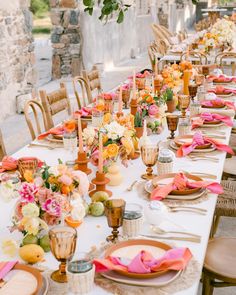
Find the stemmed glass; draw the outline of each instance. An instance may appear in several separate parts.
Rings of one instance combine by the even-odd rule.
[[[189,93],[192,99],[193,102],[195,95],[196,97],[198,86],[197,84],[189,84],[188,89],[189,89]]]
[[[147,166],[146,173],[141,176],[144,179],[148,180],[153,179],[156,175],[153,174],[153,170],[152,168],[157,162],[159,149],[158,145],[143,145],[141,148],[141,155],[143,163]]]
[[[65,226],[56,226],[49,231],[50,245],[51,251],[54,256],[60,263],[59,269],[53,272],[51,275],[52,280],[57,281],[55,282],[63,283],[67,282],[66,267],[66,261],[71,260],[75,252],[77,239],[77,232],[74,228]]]
[[[178,103],[182,113],[183,118],[184,117],[186,117],[186,110],[189,106],[190,102],[190,96],[188,95],[179,95],[178,98]]]
[[[166,116],[168,128],[169,131],[171,131],[171,134],[169,138],[172,139],[174,139],[175,135],[175,131],[177,130],[179,118],[177,115],[170,115]]]
[[[107,218],[108,226],[112,228],[113,228],[112,233],[112,235],[108,236],[106,239],[107,241],[114,242],[118,239],[118,235],[119,233],[118,228],[122,226],[123,222],[123,218],[125,209],[125,206],[126,202],[122,199],[113,199],[105,202],[105,214]]]

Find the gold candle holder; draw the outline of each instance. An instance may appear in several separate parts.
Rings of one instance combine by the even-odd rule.
[[[172,139],[174,139],[175,135],[175,131],[177,130],[179,118],[177,115],[170,115],[166,116],[168,128],[169,131],[171,131],[171,134],[169,138]]]
[[[157,163],[159,147],[156,145],[143,145],[141,148],[141,154],[142,160],[145,166],[147,166],[146,173],[146,174],[141,175],[142,178],[146,180],[154,179],[153,178],[157,175],[153,174],[153,170],[152,167]]]
[[[188,95],[179,95],[178,98],[178,103],[182,113],[182,117],[186,117],[186,110],[189,106],[190,102],[190,96]]]
[[[123,222],[123,218],[125,209],[125,206],[126,202],[122,199],[112,199],[114,200],[109,200],[105,202],[105,214],[107,218],[108,226],[112,228],[112,235],[109,236],[105,239],[109,242],[114,242],[118,239],[118,235],[119,233],[118,228],[122,226]]]
[[[49,231],[50,247],[52,253],[57,260],[60,261],[60,265],[58,270],[54,271],[51,275],[52,280],[53,280],[59,283],[66,283],[67,281],[66,268],[66,262],[72,258],[74,254],[76,248],[77,236],[77,232],[75,228],[64,226],[56,226]]]
[[[99,173],[97,170],[96,176],[91,182],[97,187],[93,190],[89,192],[89,196],[92,197],[92,196],[95,192],[102,191],[106,192],[109,196],[109,197],[112,196],[112,192],[106,189],[106,184],[108,184],[110,180],[109,179],[105,177],[105,173]]]

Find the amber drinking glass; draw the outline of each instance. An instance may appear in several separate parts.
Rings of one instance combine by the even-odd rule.
[[[203,85],[205,81],[205,76],[201,74],[199,74],[195,76],[195,81],[198,86]]]
[[[153,170],[152,168],[157,162],[159,149],[158,145],[143,145],[141,148],[141,154],[142,160],[145,166],[147,166],[146,173],[141,176],[144,179],[148,180],[152,179],[157,175],[153,174]]]
[[[186,117],[186,110],[189,106],[190,102],[190,96],[188,95],[179,95],[178,98],[178,103],[182,113],[183,118],[184,117]]]
[[[71,260],[74,254],[76,247],[77,237],[77,233],[75,229],[70,227],[64,226],[56,226],[49,231],[50,245],[51,251],[54,256],[60,263],[59,269],[55,271],[51,274],[51,278],[55,281],[60,283],[64,283],[67,282],[66,267],[66,261]]]
[[[193,100],[197,93],[198,85],[196,84],[191,84],[188,86],[189,92],[190,97],[191,95],[192,100]]]
[[[107,218],[108,226],[112,228],[113,228],[112,233],[113,234],[107,237],[107,241],[115,242],[118,238],[118,234],[119,234],[118,228],[122,226],[123,222],[123,218],[125,209],[125,206],[126,202],[122,199],[113,199],[105,202],[105,214]]]
[[[166,117],[167,121],[168,128],[171,132],[170,139],[174,139],[175,135],[175,131],[177,130],[179,118],[177,115],[169,115]]]

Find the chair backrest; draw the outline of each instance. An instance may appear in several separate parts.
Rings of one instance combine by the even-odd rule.
[[[229,62],[229,58],[231,58],[234,60],[230,60],[231,68],[231,75],[234,76],[236,72],[236,53],[234,52],[221,52],[223,53],[219,53],[215,58],[215,64],[216,64],[222,69],[223,73],[225,72],[224,69],[224,62]]]
[[[49,129],[48,126],[46,116],[46,114],[41,103],[39,101],[35,100],[30,100],[25,103],[24,109],[24,113],[27,124],[31,134],[32,140],[36,139],[36,136]],[[32,109],[35,123],[36,129],[35,127],[34,129],[34,125],[31,119],[29,114],[29,110],[30,108]],[[42,128],[41,130],[40,117],[42,117],[44,130]]]
[[[89,103],[89,101],[87,93],[87,88],[89,88],[89,86],[86,80],[81,76],[77,76],[73,78],[73,87],[75,95],[77,102],[79,110],[80,109],[83,107],[87,106]],[[79,85],[82,91],[82,98],[79,94],[78,89],[78,85]]]
[[[7,155],[6,152],[5,145],[3,139],[2,133],[0,129],[0,161],[1,161],[3,157]]]
[[[152,24],[151,27],[154,34],[155,40],[155,41],[160,42],[161,40],[163,44],[164,43],[167,48],[171,46],[171,42],[170,42],[169,38],[167,38],[156,24]]]
[[[173,35],[165,26],[159,25],[158,27],[163,33],[167,38],[174,37],[174,33]]]
[[[191,51],[185,51],[181,54],[180,61],[181,61],[186,59],[187,55],[188,54],[193,57],[199,59],[199,61],[198,61],[200,65],[204,65],[202,64],[206,65],[208,63],[207,58],[208,57],[204,54],[199,52]]]
[[[85,86],[86,88],[88,100],[89,103],[92,103],[93,98],[92,93],[95,90],[99,91],[98,92],[98,94],[101,90],[102,89],[101,84],[99,72],[96,66],[93,66],[92,70],[89,72],[88,72],[85,70],[82,71],[82,76],[86,82]]]
[[[40,90],[39,92],[43,108],[44,108],[46,115],[48,127],[50,128],[54,127],[53,116],[62,111],[67,110],[67,111],[70,116],[71,112],[71,108],[68,94],[64,83],[60,83],[60,89],[57,90],[47,94],[45,90]]]

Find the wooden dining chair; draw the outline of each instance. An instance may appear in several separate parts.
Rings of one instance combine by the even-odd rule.
[[[207,252],[206,252],[202,276],[203,287],[202,290],[202,295],[212,295],[215,287],[219,288],[222,287],[236,286],[236,255],[235,251],[236,247],[236,238],[230,237],[220,237],[209,240],[208,245]]]
[[[4,142],[3,140],[3,136],[1,130],[0,131],[0,162],[3,158],[3,157],[7,155]]]
[[[42,105],[39,101],[35,100],[31,100],[27,102],[26,101],[24,108],[24,113],[26,121],[27,124],[31,134],[32,140],[35,140],[37,136],[46,131],[49,129],[48,127],[46,115],[45,110],[44,110]],[[35,123],[33,124],[32,120],[29,113],[30,109],[32,109]],[[43,129],[41,129],[40,119],[44,120],[43,121]],[[34,124],[35,126],[37,128],[34,128]]]
[[[197,59],[198,64],[203,65],[207,65],[208,61],[207,60],[207,56],[205,54],[198,52],[193,51],[189,50],[191,51],[185,51],[181,54],[180,59],[180,61],[185,60],[187,58],[187,54],[189,54],[190,57],[193,57]]]
[[[165,44],[165,46],[168,50],[169,47],[171,47],[171,43],[165,36],[157,26],[156,24],[152,24],[151,26],[155,39],[156,42],[158,43],[162,41],[162,44]]]
[[[93,91],[96,90],[97,90],[98,93],[102,91],[101,82],[99,72],[96,66],[93,66],[92,70],[89,72],[88,72],[85,70],[82,71],[82,76],[85,81],[86,81],[85,86],[87,94],[88,102],[89,104],[93,102]]]
[[[78,108],[81,109],[83,107],[87,106],[89,103],[88,96],[87,98],[87,93],[86,89],[89,88],[89,85],[88,85],[86,80],[81,76],[77,76],[73,78],[73,86],[74,92],[77,102]],[[78,86],[80,86],[82,92],[82,96],[80,95],[78,90]]]
[[[219,53],[215,58],[215,64],[216,64],[220,67],[224,74],[225,72],[225,68],[227,65],[225,64],[229,61],[226,59],[232,58],[232,60],[230,64],[231,68],[231,74],[233,77],[236,73],[236,52],[221,52],[223,53]]]
[[[54,127],[53,116],[65,110],[67,111],[70,116],[71,112],[71,107],[69,97],[66,88],[65,83],[60,83],[60,89],[57,90],[50,93],[48,93],[44,90],[40,90],[39,92],[43,108],[45,110],[47,121],[48,127],[50,128]]]

